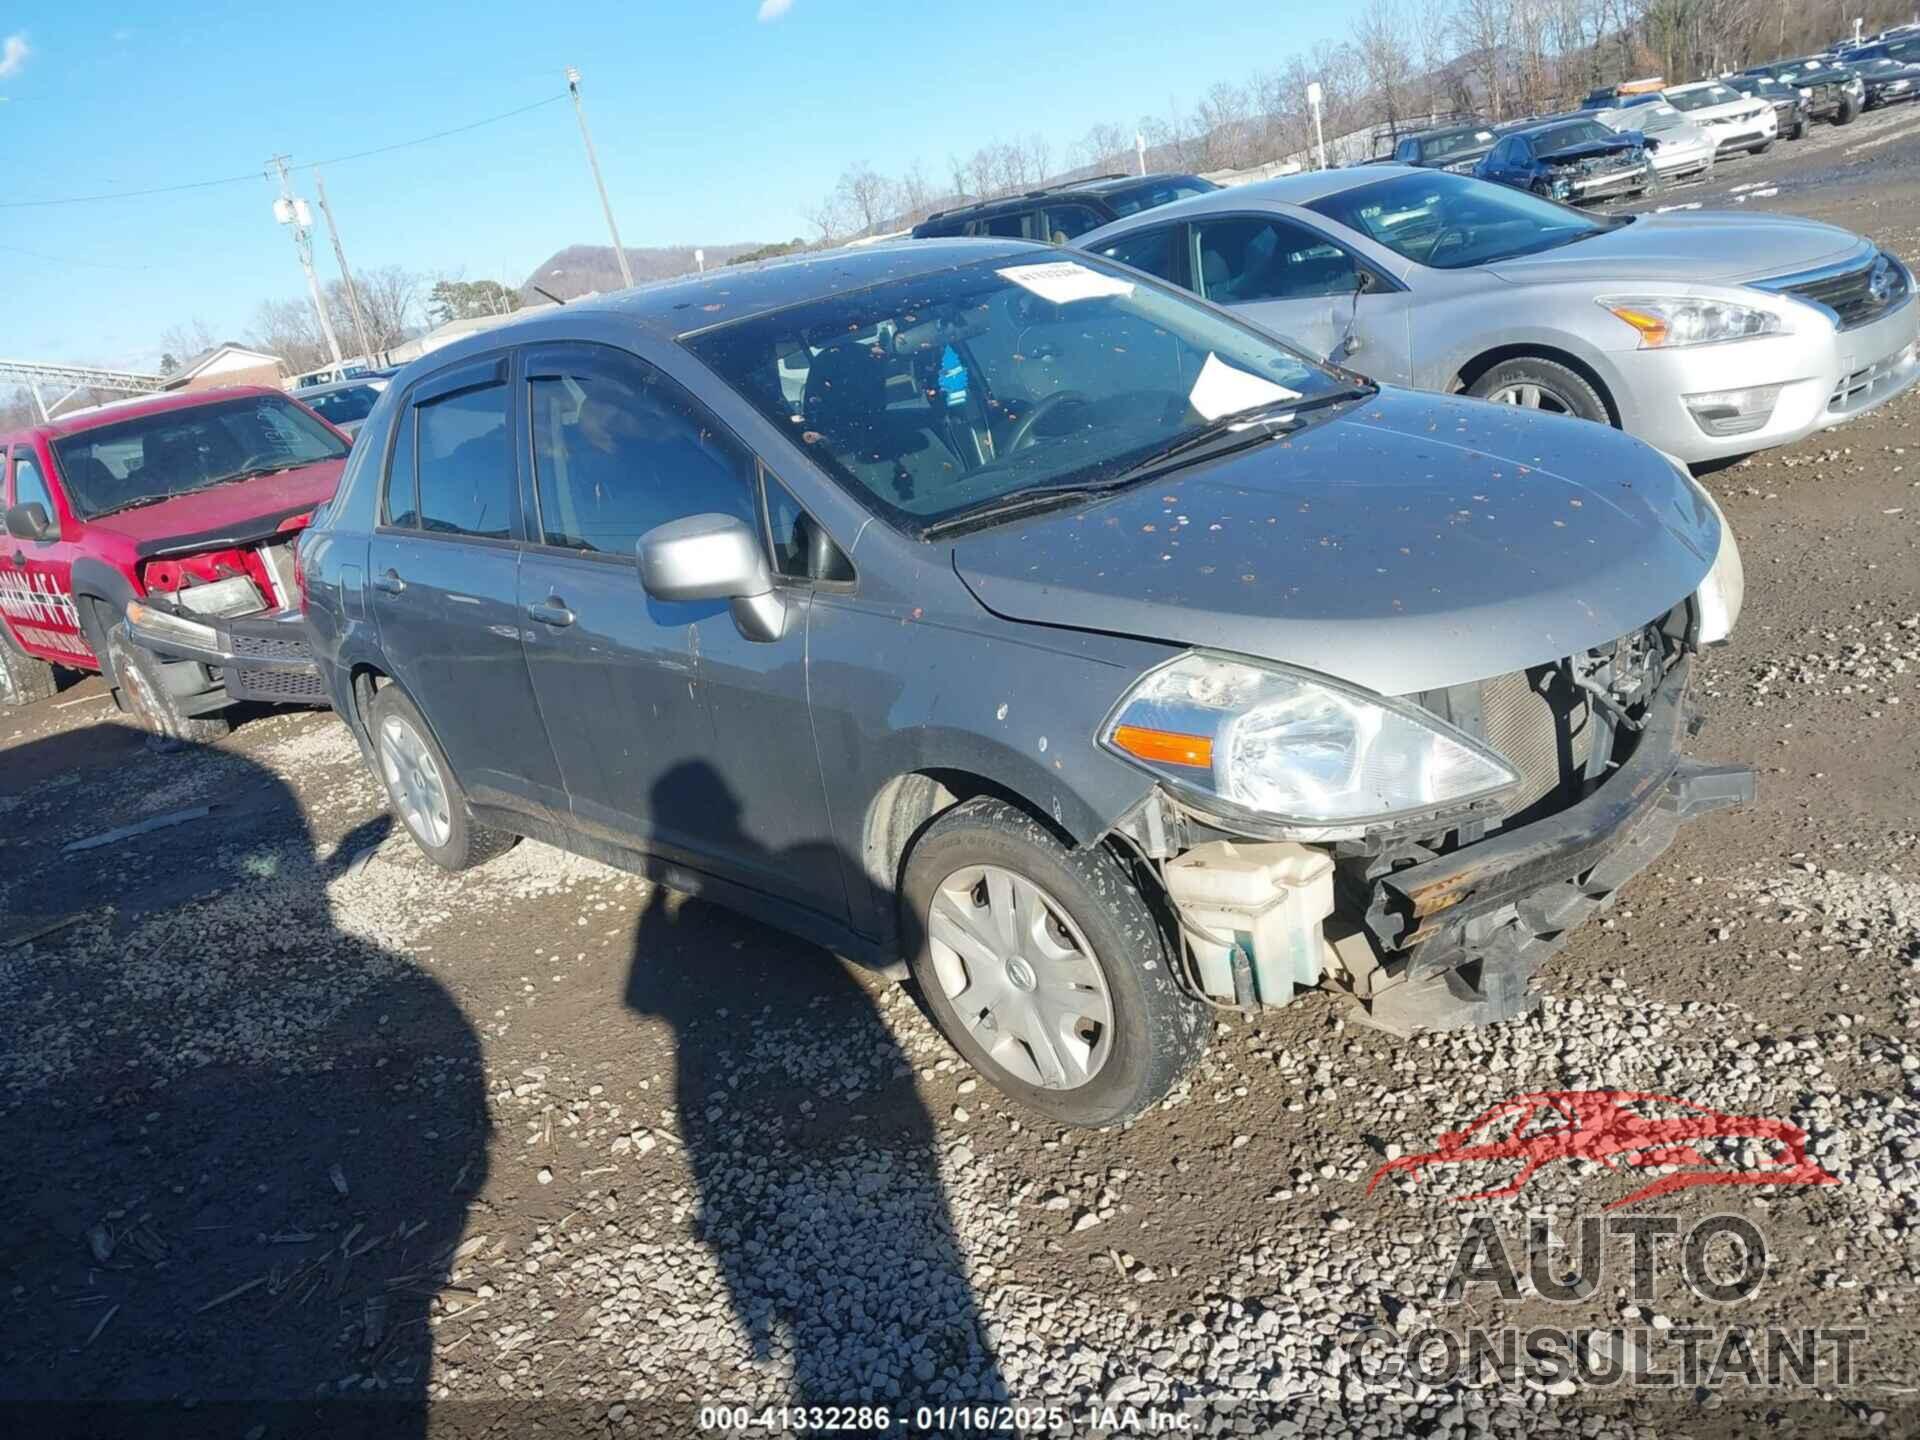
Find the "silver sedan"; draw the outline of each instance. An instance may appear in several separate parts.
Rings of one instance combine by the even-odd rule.
[[[1918,380],[1913,276],[1899,260],[1849,231],[1792,217],[1720,213],[1598,217],[1469,176],[1398,166],[1366,166],[1224,189],[1090,231],[1075,243],[1240,311],[1317,359],[1325,357],[1389,383],[1539,408],[1615,425],[1692,464],[1788,443],[1876,408]]]

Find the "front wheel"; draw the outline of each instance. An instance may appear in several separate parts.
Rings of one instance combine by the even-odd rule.
[[[912,973],[932,1017],[961,1055],[1015,1100],[1059,1123],[1092,1128],[1131,1119],[1161,1099],[1198,1057],[1206,1034],[1205,1009],[1178,982],[1170,939],[1123,864],[1102,845],[1070,851],[1029,814],[1003,801],[980,797],[936,817],[916,841],[905,864],[900,893]]]
[[[231,732],[231,723],[224,715],[198,716],[185,713],[181,696],[169,682],[170,677],[182,673],[172,667],[189,665],[193,662],[163,662],[132,640],[124,625],[115,625],[108,633],[105,665],[119,696],[123,710],[137,720],[164,749],[183,744],[211,744]]]
[[[1807,135],[1808,125],[1806,120],[1802,118],[1796,122],[1790,137],[1796,142],[1804,139]]]
[[[1604,398],[1584,376],[1564,365],[1542,358],[1525,356],[1495,364],[1468,387],[1467,394],[1499,404],[1506,404],[1576,417],[1604,424],[1612,423]]]
[[[377,774],[387,792],[392,811],[428,858],[445,870],[456,872],[477,866],[511,848],[517,836],[483,827],[470,818],[465,794],[421,713],[397,685],[388,684],[375,695],[366,715],[375,753]]]
[[[1843,98],[1835,114],[1833,123],[1837,126],[1843,126],[1851,123],[1859,113],[1858,105],[1850,95]]]

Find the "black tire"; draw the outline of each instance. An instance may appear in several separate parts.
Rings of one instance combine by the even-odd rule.
[[[51,664],[28,655],[18,647],[4,624],[0,622],[0,708],[22,708],[51,698],[57,691],[57,677]]]
[[[1479,376],[1466,392],[1474,397],[1486,399],[1512,387],[1534,386],[1556,403],[1538,406],[1602,424],[1613,424],[1605,399],[1589,380],[1567,366],[1541,357],[1524,356],[1498,363]]]
[[[368,708],[367,722],[375,758],[374,773],[387,792],[392,812],[424,854],[438,866],[450,872],[464,871],[484,863],[511,849],[520,837],[478,825],[470,816],[467,797],[432,732],[415,705],[397,685],[388,684],[377,692]],[[400,769],[407,744],[416,743],[433,764],[434,778],[444,795],[445,838],[432,834],[432,821],[421,818],[419,808],[411,804]],[[401,747],[390,752],[382,743],[390,725],[401,729],[394,734]],[[412,736],[411,743],[401,738],[401,731]]]
[[[223,715],[190,717],[181,710],[179,698],[169,690],[163,677],[162,661],[134,642],[123,624],[108,630],[105,668],[120,697],[122,708],[145,728],[164,749],[180,744],[211,744],[231,732],[231,722]]]
[[[1857,116],[1859,112],[1857,104],[1850,95],[1844,95],[1835,114],[1833,122],[1836,126],[1843,126],[1851,123]]]
[[[1206,1009],[1182,989],[1169,937],[1121,861],[1101,845],[1070,851],[1028,813],[998,799],[980,798],[955,806],[932,821],[915,841],[904,863],[899,895],[911,969],[928,1011],[959,1054],[1009,1096],[1055,1122],[1093,1128],[1131,1119],[1159,1101],[1200,1055],[1207,1031]],[[1106,987],[1112,1018],[1111,1032],[1097,1040],[1108,1048],[1090,1078],[1073,1088],[1047,1088],[1017,1075],[995,1060],[969,1029],[942,982],[930,932],[931,905],[944,881],[972,865],[999,867],[1038,886],[1083,939]],[[1059,915],[1050,913],[1046,923],[1058,927]]]
[[[1791,135],[1792,139],[1796,142],[1805,139],[1808,131],[1808,122],[1802,117],[1796,123]]]
[[[1751,155],[1758,156],[1766,153],[1772,146],[1774,142],[1769,140],[1751,148],[1749,152]]]

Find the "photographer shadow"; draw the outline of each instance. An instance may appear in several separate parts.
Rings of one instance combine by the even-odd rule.
[[[2,750],[11,793],[0,809],[6,918],[0,925],[0,1181],[0,1403],[33,1433],[424,1435],[434,1356],[430,1314],[487,1171],[488,1124],[479,1041],[453,998],[418,965],[335,918],[358,884],[356,866],[388,833],[385,814],[321,848],[286,783],[242,754],[196,746],[153,755],[125,725],[98,725]],[[160,816],[165,828],[110,837]]]
[[[1005,1388],[982,1327],[943,1173],[940,1137],[914,1082],[914,1065],[870,992],[840,959],[780,933],[656,886],[637,926],[626,997],[630,1009],[670,1026],[674,1058],[674,1114],[698,1197],[695,1231],[720,1272],[748,1373],[761,1378],[741,1400],[802,1404],[976,1402],[1004,1398]],[[684,808],[692,796],[728,853],[754,855],[814,875],[821,854],[769,853],[742,827],[742,805],[719,774],[703,762],[687,762],[660,779],[653,794]]]

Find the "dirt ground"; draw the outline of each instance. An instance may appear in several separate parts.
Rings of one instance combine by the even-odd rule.
[[[1323,993],[1251,1022],[1223,1014],[1202,1066],[1163,1106],[1123,1130],[1063,1133],[974,1082],[899,987],[749,922],[532,843],[458,879],[434,871],[395,830],[349,736],[328,714],[257,714],[216,748],[153,754],[90,679],[31,710],[0,712],[0,1401],[47,1430],[252,1437],[313,1433],[679,1434],[726,1427],[708,1404],[886,1405],[896,1428],[1100,1432],[1150,1427],[1266,1434],[1900,1434],[1919,1426],[1915,1202],[1920,1189],[1920,1053],[1913,1028],[1920,945],[1920,400],[1908,398],[1854,425],[1706,475],[1741,538],[1749,589],[1735,641],[1707,661],[1700,756],[1756,766],[1758,802],[1702,822],[1550,963],[1540,1012],[1496,1029],[1398,1041]],[[1548,1166],[1514,1197],[1455,1202],[1508,1180],[1515,1162],[1371,1176],[1510,1095],[1598,1088],[1653,1092],[1804,1129],[1820,1184],[1696,1188],[1607,1211],[1652,1176],[1579,1159]],[[1854,228],[1920,263],[1920,107],[1908,106],[1739,163],[1633,208],[1702,204],[1799,213]],[[1583,1222],[1634,1217],[1676,1230],[1637,1274],[1630,1232],[1602,1229],[1596,1266],[1556,1248],[1528,1275],[1529,1219],[1571,1243]],[[1684,1244],[1713,1215],[1745,1221],[1764,1261],[1733,1299],[1711,1288],[1734,1242]],[[773,1414],[771,1428],[873,1428],[870,1412]],[[1487,1356],[1421,1369],[1445,1335],[1491,1337]],[[1815,1373],[1767,1373],[1779,1345],[1818,1343]],[[1551,1363],[1554,1331],[1626,1374]],[[1029,1409],[988,1417],[915,1409],[994,1399]]]

